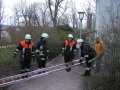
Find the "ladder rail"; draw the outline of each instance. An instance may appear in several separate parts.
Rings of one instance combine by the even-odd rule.
[[[21,82],[29,80],[36,78],[40,76],[42,76],[46,74],[49,74],[56,71],[62,70],[76,66],[77,66],[82,63],[79,62],[79,60],[77,60],[67,63],[57,65],[42,69],[36,70],[29,72],[25,73],[12,76],[11,76],[4,78],[0,79],[1,82],[2,80],[2,84],[0,84],[0,87],[4,87],[12,84]],[[24,75],[29,75],[29,77],[23,79],[22,76],[26,76]],[[44,73],[42,72],[40,73],[42,74],[37,74],[41,71],[45,71]],[[4,82],[7,80],[12,80],[8,82]],[[14,80],[17,79],[18,78],[18,80]],[[66,66],[67,65],[69,66]]]

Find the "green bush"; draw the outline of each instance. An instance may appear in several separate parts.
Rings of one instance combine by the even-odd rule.
[[[0,62],[10,61],[10,59],[12,59],[13,50],[10,48],[3,48],[5,49],[1,49],[0,54]]]
[[[63,25],[62,25],[58,27],[58,30],[61,30],[67,32],[73,32],[73,29],[67,24]]]
[[[120,88],[120,81],[119,83],[120,79],[120,62],[117,61],[119,60],[115,61],[115,60],[112,62],[107,63],[106,67],[107,66],[108,66],[106,70],[104,71],[102,71],[96,75],[92,77],[91,77],[89,82],[91,85],[90,84],[91,89],[98,90],[119,90]]]
[[[48,40],[48,44],[50,52],[50,58],[52,58],[56,56],[61,53],[61,51],[62,45],[64,41],[67,37],[67,33],[63,31],[59,30],[55,32],[51,34],[51,35]]]

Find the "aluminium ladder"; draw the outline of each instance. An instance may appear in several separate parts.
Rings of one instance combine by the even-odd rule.
[[[36,78],[43,75],[51,73],[57,71],[62,70],[76,66],[80,65],[81,64],[79,60],[75,60],[73,61],[68,63],[60,64],[46,68],[41,69],[32,71],[30,72],[25,73],[11,76],[0,79],[0,87],[4,87],[17,83],[29,80]],[[86,63],[84,62],[86,61],[82,62],[82,63]]]

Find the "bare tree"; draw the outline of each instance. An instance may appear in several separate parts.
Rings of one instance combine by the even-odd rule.
[[[47,25],[50,20],[49,12],[48,9],[48,5],[46,3],[40,2],[42,3],[38,3],[38,11],[37,9],[38,13],[37,11],[38,15],[36,16],[39,16],[39,20],[41,23],[41,24],[43,27]]]
[[[71,9],[71,20],[73,27],[73,29],[78,28],[78,20],[77,15],[77,11],[75,7],[75,3]]]
[[[36,12],[36,4],[35,3],[30,5],[26,5],[28,4],[24,1],[22,0],[19,2],[17,2],[19,3],[15,5],[14,8],[16,18],[17,22],[18,25],[22,24],[24,26],[29,27],[35,24],[35,21],[38,25],[39,27],[40,25],[38,21],[38,18]]]
[[[57,26],[59,25],[59,22],[61,18],[64,14],[67,9],[67,3],[68,1],[64,3],[65,0],[46,0],[48,1],[49,11],[50,9],[51,21],[52,19],[54,29],[57,30]],[[64,7],[61,5],[64,4]],[[62,10],[61,11],[61,9],[62,9]]]
[[[93,76],[95,77],[94,79],[92,78],[90,82],[91,83],[91,87],[92,87],[97,90],[99,89],[102,90],[119,90],[120,86],[120,81],[119,83],[120,79],[119,77],[120,75],[120,37],[119,39],[120,35],[120,4],[119,0],[118,1],[116,0],[108,0],[110,1],[108,7],[105,3],[104,10],[100,12],[102,13],[102,12],[104,13],[103,16],[99,15],[100,21],[99,33],[98,33],[101,37],[105,44],[105,49],[106,47],[104,58],[102,62],[103,65],[104,63],[104,67],[99,74],[99,76],[97,75]]]
[[[4,13],[3,6],[3,2],[4,1],[0,0],[0,44],[1,42],[1,35],[2,29],[1,31],[2,26],[3,14]]]

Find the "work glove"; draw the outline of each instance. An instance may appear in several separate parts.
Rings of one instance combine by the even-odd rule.
[[[75,58],[75,54],[73,54],[72,57],[73,60]]]
[[[62,52],[62,56],[64,56],[64,52]]]
[[[44,54],[40,53],[39,56],[44,56]]]
[[[35,57],[32,57],[32,60],[35,61],[36,60]]]
[[[84,62],[83,61],[83,57],[80,58],[80,63]]]
[[[13,57],[14,60],[17,56],[17,54],[14,54]]]
[[[48,58],[49,60],[48,55],[46,59],[48,60]]]

